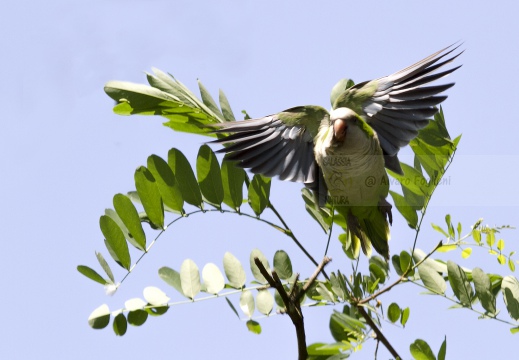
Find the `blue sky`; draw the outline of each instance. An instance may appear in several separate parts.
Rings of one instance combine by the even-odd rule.
[[[204,138],[174,132],[162,126],[160,117],[122,117],[112,114],[113,102],[103,92],[103,84],[111,79],[145,83],[145,72],[155,67],[171,73],[194,91],[198,77],[214,95],[222,87],[236,113],[245,108],[251,116],[263,116],[295,105],[314,104],[328,107],[330,89],[340,78],[349,77],[358,82],[390,74],[460,39],[466,52],[456,61],[464,66],[447,79],[456,83],[443,107],[451,135],[463,134],[457,156],[448,174],[449,183],[437,190],[424,223],[441,223],[448,212],[467,229],[481,216],[490,225],[519,225],[517,179],[519,121],[515,106],[519,73],[516,66],[519,55],[517,5],[511,1],[498,3],[462,1],[454,2],[375,1],[371,2],[324,1],[202,2],[180,1],[107,1],[73,2],[51,0],[39,3],[18,1],[3,5],[0,99],[2,103],[1,160],[2,247],[0,305],[3,310],[0,343],[0,358],[11,359],[207,358],[295,358],[295,335],[289,318],[280,316],[262,320],[263,335],[252,335],[230,310],[223,299],[173,308],[163,317],[150,319],[142,328],[130,328],[125,337],[117,338],[111,330],[93,331],[85,321],[92,310],[104,302],[116,310],[129,298],[142,296],[144,286],[158,286],[173,296],[177,296],[155,273],[163,265],[179,269],[183,259],[192,258],[201,266],[209,261],[219,264],[227,250],[246,263],[251,250],[257,246],[271,259],[276,249],[284,248],[291,256],[296,270],[307,276],[314,270],[288,239],[252,220],[236,221],[235,217],[213,214],[180,222],[166,234],[114,296],[106,297],[102,287],[79,275],[74,268],[79,264],[96,266],[94,251],[106,253],[97,221],[117,193],[133,189],[133,172],[152,153],[165,157],[169,148],[178,147],[193,162]],[[411,317],[405,330],[384,323],[384,332],[403,356],[410,357],[407,346],[417,338],[424,338],[436,352],[447,335],[449,358],[509,358],[518,348],[506,325],[477,319],[477,315],[466,310],[448,310],[450,303],[438,297],[419,295],[420,289],[411,285],[395,289],[382,298],[385,307],[394,301],[411,308]],[[326,240],[318,226],[307,217],[298,185],[273,181],[273,201],[308,249],[320,256]],[[332,307],[305,310],[308,342],[333,341],[327,327]],[[463,266],[508,275],[508,270],[478,249],[468,261],[452,255]],[[413,233],[396,212],[391,244],[392,254],[412,246]],[[427,251],[442,238],[426,225],[418,246]],[[335,240],[330,250],[334,259],[328,270],[350,268]],[[502,233],[508,250],[519,250],[517,230]],[[369,341],[358,358],[372,358],[375,342]],[[389,354],[381,348],[379,358],[389,358]],[[117,268],[116,278],[125,274]],[[507,310],[500,304],[505,319]]]

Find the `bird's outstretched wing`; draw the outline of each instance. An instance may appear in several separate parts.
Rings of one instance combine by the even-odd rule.
[[[376,131],[382,148],[386,156],[386,167],[398,172],[401,170],[396,156],[400,148],[406,145],[417,136],[419,130],[427,126],[429,120],[438,110],[436,106],[448,97],[440,94],[454,85],[454,83],[432,86],[424,86],[457,70],[462,65],[440,72],[436,71],[456,59],[463,51],[456,54],[451,54],[460,47],[451,45],[402,70],[390,75],[374,80],[360,83],[348,89],[337,98],[333,107],[349,107],[365,117],[368,124]]]
[[[313,148],[313,138],[322,118],[329,115],[325,109],[318,107],[295,107],[274,115],[261,118],[235,122],[228,122],[215,125],[217,133],[233,133],[223,138],[213,141],[213,143],[226,144],[232,144],[217,151],[228,153],[227,159],[238,161],[239,167],[248,168],[254,173],[258,173],[271,177],[278,175],[281,180],[285,180],[304,183],[309,188],[314,188],[319,175],[319,170],[315,160]]]

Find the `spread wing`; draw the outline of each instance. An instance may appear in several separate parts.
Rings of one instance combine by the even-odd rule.
[[[401,172],[400,166],[396,156],[400,148],[406,145],[417,136],[419,130],[427,126],[429,119],[436,114],[438,110],[436,106],[446,99],[447,95],[440,95],[455,84],[449,83],[444,85],[424,86],[457,70],[462,65],[440,72],[436,71],[442,67],[450,63],[462,53],[452,54],[459,46],[454,47],[451,45],[402,70],[388,76],[371,81],[359,83],[345,92],[351,92],[350,101],[359,99],[361,103],[352,105],[360,108],[369,125],[376,131],[386,158],[386,167],[397,172]],[[344,105],[351,107],[350,103]]]
[[[231,144],[217,151],[219,152],[228,153],[227,159],[238,161],[239,167],[248,168],[254,173],[258,173],[271,177],[278,175],[281,180],[305,183],[308,187],[313,188],[318,178],[319,169],[314,156],[313,135],[302,122],[294,121],[289,124],[281,119],[283,114],[296,112],[301,108],[291,108],[279,114],[267,116],[262,118],[217,124],[217,133],[233,133],[223,138],[213,141],[213,143],[226,144]]]
[[[438,112],[437,105],[446,99],[447,95],[440,95],[446,90],[452,87],[454,83],[442,85],[426,86],[428,84],[450,74],[462,65],[438,73],[440,68],[450,63],[464,52],[452,54],[459,46],[454,47],[451,45],[402,70],[390,75],[375,80],[362,82],[344,91],[337,99],[333,107],[348,107],[363,115],[367,122],[376,132],[384,154],[386,167],[398,173],[403,173],[397,157],[398,151],[418,135],[418,131],[426,127],[431,117]]]

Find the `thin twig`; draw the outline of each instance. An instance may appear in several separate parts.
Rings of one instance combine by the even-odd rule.
[[[400,277],[395,282],[366,298],[359,301],[358,304],[365,304],[383,294],[391,290],[395,286],[404,281],[407,281],[407,274],[411,271],[419,266],[433,254],[438,248],[442,246],[442,241],[440,241],[431,252],[430,252],[413,266],[408,267]]]
[[[377,326],[369,315],[365,310],[363,306],[359,304],[357,308],[360,314],[361,314],[368,324],[376,334],[378,340],[384,344],[384,345],[388,350],[395,358],[396,359],[402,359],[398,354],[394,348],[392,346],[388,340]]]
[[[294,242],[303,252],[308,258],[315,266],[319,266],[319,264],[298,240],[281,215],[276,209],[272,203],[269,203],[268,207],[270,208],[281,222],[285,228],[286,232],[284,233],[291,238]],[[330,279],[329,278],[327,274],[324,270],[322,270],[323,276],[328,280]]]
[[[332,261],[332,259],[328,257],[325,256],[315,271],[305,284],[302,289],[301,293],[299,295],[297,300],[301,299],[302,296],[304,296],[317,277],[322,271],[322,270],[328,263]]]
[[[295,326],[297,336],[299,360],[305,360],[308,358],[308,354],[306,344],[306,338],[304,324],[304,318],[301,309],[300,299],[305,293],[315,280],[319,274],[323,271],[324,266],[332,260],[326,256],[318,266],[314,273],[308,280],[300,291],[296,281],[288,295],[280,279],[275,271],[272,271],[272,275],[268,272],[259,258],[255,257],[254,262],[271,287],[275,288],[281,297],[285,306],[286,311]]]

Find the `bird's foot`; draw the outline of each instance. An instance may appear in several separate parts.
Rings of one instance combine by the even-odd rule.
[[[378,206],[379,206],[380,211],[381,211],[385,218],[387,218],[391,226],[392,224],[392,213],[391,208],[392,210],[392,206],[385,198],[381,198],[381,199]]]

